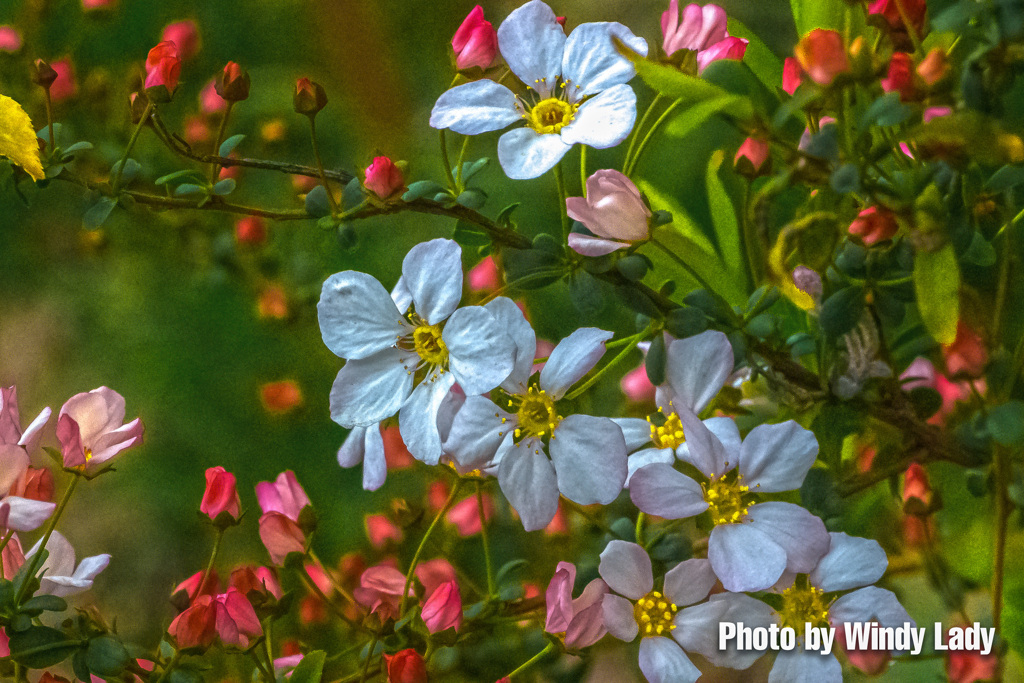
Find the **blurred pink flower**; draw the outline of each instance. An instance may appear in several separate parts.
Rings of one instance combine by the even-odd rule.
[[[870,206],[859,213],[857,218],[852,222],[848,229],[849,234],[860,237],[864,244],[869,246],[881,241],[889,240],[895,235],[899,228],[895,214],[891,211],[882,207]]]
[[[50,63],[51,68],[57,73],[57,77],[50,88],[50,94],[53,101],[58,102],[74,97],[78,91],[78,86],[72,61],[70,58],[63,58]]]
[[[360,578],[360,585],[353,592],[356,601],[370,609],[371,613],[377,613],[382,621],[392,618],[397,618],[403,590],[405,583],[405,576],[398,570],[393,567],[385,565],[378,565],[366,569]],[[411,585],[407,597],[414,597],[413,589]]]
[[[403,531],[386,516],[381,514],[375,514],[366,516],[365,521],[367,536],[372,546],[377,549],[381,549],[390,541],[400,543],[404,537]]]
[[[913,99],[915,92],[913,60],[910,55],[904,52],[895,52],[891,58],[886,77],[881,80],[881,85],[884,92],[899,92],[901,100],[906,101]]]
[[[6,25],[0,25],[0,52],[14,53],[19,51],[23,44],[21,36],[17,29],[12,26]]]
[[[273,482],[259,482],[255,488],[259,505],[264,513],[277,512],[292,520],[297,522],[303,509],[311,504],[308,497],[291,470],[283,471]]]
[[[205,114],[210,114],[221,113],[226,109],[227,103],[216,91],[216,79],[212,79],[204,86],[199,95],[199,102],[200,110]]]
[[[182,61],[188,61],[197,54],[200,46],[200,34],[197,24],[190,19],[168,24],[164,29],[161,37],[161,41],[169,41],[175,44],[178,50],[179,56]]]
[[[830,85],[835,77],[849,69],[849,64],[842,37],[838,32],[826,29],[814,29],[801,39],[794,50],[795,56],[802,70],[816,83],[820,85]]]
[[[620,388],[627,399],[633,402],[642,403],[654,401],[655,395],[655,387],[650,381],[643,363],[640,366],[630,371],[624,375],[620,383]]]
[[[437,588],[445,583],[457,580],[457,574],[454,568],[448,560],[442,557],[438,557],[418,564],[415,571],[415,575],[424,588],[423,596],[429,598]]]
[[[470,270],[467,275],[467,282],[470,290],[474,292],[493,292],[499,289],[501,285],[501,279],[500,272],[496,263],[492,256],[489,255],[485,257]]]
[[[981,337],[961,319],[958,321],[956,337],[952,343],[942,347],[947,371],[950,375],[958,375],[962,374],[973,377],[980,377],[983,373],[988,360],[985,345]]]

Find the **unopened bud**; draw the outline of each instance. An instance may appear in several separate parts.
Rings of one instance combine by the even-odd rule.
[[[301,78],[297,80],[294,98],[294,108],[297,113],[311,117],[315,117],[326,105],[328,100],[325,91],[321,85],[311,81],[307,78]]]
[[[215,85],[216,92],[225,100],[231,102],[243,101],[248,98],[250,90],[250,78],[248,72],[233,61],[228,62]]]
[[[31,80],[36,84],[46,89],[51,87],[58,76],[57,72],[45,61],[41,59],[36,59],[31,68]]]

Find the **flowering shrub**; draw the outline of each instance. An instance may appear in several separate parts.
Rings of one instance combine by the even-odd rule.
[[[169,23],[133,60],[126,140],[69,140],[65,103],[100,89],[72,55],[47,64],[15,24],[0,26],[0,67],[23,60],[25,88],[0,95],[0,182],[30,202],[75,186],[87,190],[81,244],[99,250],[109,223],[151,207],[173,215],[229,213],[211,260],[230,251],[231,270],[254,286],[254,313],[268,325],[317,321],[322,392],[288,378],[258,383],[268,427],[315,414],[339,445],[335,459],[376,496],[361,524],[368,536],[326,553],[325,528],[362,515],[350,495],[308,496],[297,466],[303,457],[335,469],[330,453],[274,452],[275,479],[246,490],[246,473],[216,465],[180,474],[213,541],[206,561],[165,596],[134,598],[159,624],[160,637],[139,643],[118,633],[115,618],[73,596],[103,591],[110,553],[77,559],[66,510],[75,492],[111,479],[122,459],[145,459],[146,424],[125,407],[136,400],[103,385],[23,423],[14,386],[0,390],[0,675],[14,679],[192,683],[219,678],[291,682],[585,680],[611,670],[615,680],[686,683],[701,679],[829,682],[882,673],[904,680],[1019,680],[1024,674],[1024,589],[1020,519],[1024,417],[1021,238],[1023,26],[1020,2],[791,0],[799,41],[781,57],[720,6],[670,3],[660,13],[661,35],[642,36],[617,21],[576,21],[541,0],[528,0],[498,20],[499,7],[477,7],[433,42],[450,56],[450,83],[416,122],[418,133],[439,138],[438,173],[399,160],[399,143],[339,170],[324,162],[320,133],[339,122],[325,86],[302,74],[288,85],[297,124],[278,112],[257,129],[266,150],[300,127],[311,164],[255,158],[252,118],[240,117],[265,84],[236,60],[202,73],[203,25],[192,18]],[[422,216],[427,237],[407,250],[369,254],[361,220]],[[285,222],[306,222],[336,236],[347,265],[303,279],[295,272],[317,269]],[[294,207],[238,201],[257,171],[284,174]],[[261,557],[232,562],[223,540],[258,537]],[[82,2],[96,21],[118,21],[117,3]],[[487,204],[498,185],[521,199],[495,212]],[[153,143],[169,156],[137,160],[140,145]],[[558,210],[539,199],[550,180]],[[499,171],[482,174],[496,148]],[[45,127],[29,118],[37,99]]]

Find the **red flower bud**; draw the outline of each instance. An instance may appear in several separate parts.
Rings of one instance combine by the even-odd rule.
[[[425,662],[422,656],[415,650],[410,648],[398,652],[393,655],[384,655],[386,663],[389,683],[427,683],[428,679]]]
[[[240,244],[249,245],[257,245],[263,243],[267,237],[267,231],[265,223],[261,218],[254,216],[246,216],[237,221],[235,227],[235,235],[236,239]]]
[[[739,148],[734,158],[734,164],[738,172],[750,177],[755,177],[760,174],[763,168],[767,171],[765,165],[770,159],[770,144],[765,140],[754,137],[748,137]]]
[[[307,78],[301,78],[297,80],[293,101],[294,108],[297,113],[313,117],[326,106],[328,100],[325,91],[322,86],[317,83],[311,81]]]
[[[195,22],[190,20],[185,20],[167,25],[162,34],[161,40],[172,42],[176,45],[180,59],[184,61],[189,60],[196,55],[200,46],[200,36],[198,28]]]
[[[862,241],[869,246],[881,241],[891,239],[898,230],[898,225],[894,214],[888,209],[872,206],[861,211],[858,216],[851,224],[848,229],[849,234],[861,237]]]
[[[166,41],[160,43],[152,49],[147,56],[146,67],[147,74],[144,85],[151,100],[160,102],[169,101],[178,84],[181,68],[181,61],[178,50],[174,42]],[[161,88],[165,90],[155,90]]]
[[[824,29],[814,29],[801,39],[794,51],[796,58],[804,72],[815,82],[820,85],[830,85],[835,77],[849,69],[849,64],[842,37],[837,31]]]
[[[904,23],[897,0],[874,0],[868,7],[868,14],[881,15],[889,24],[893,29],[904,27]],[[927,7],[927,0],[899,0],[903,10],[915,30],[919,32],[923,25]]]
[[[220,95],[223,100],[233,102],[242,101],[248,98],[250,90],[250,78],[248,73],[235,62],[229,61],[215,83],[216,93]]]
[[[891,59],[886,77],[880,81],[884,92],[899,92],[901,100],[906,101],[914,98],[914,90],[913,63],[910,55],[904,52],[895,52]]]
[[[387,156],[374,157],[373,163],[366,168],[364,186],[378,197],[382,199],[387,199],[404,188],[404,178],[402,172]]]
[[[905,504],[912,499],[916,499],[926,506],[930,504],[932,499],[932,490],[930,486],[927,474],[924,468],[919,463],[912,463],[905,472],[902,496]]]
[[[784,61],[782,87],[788,94],[792,95],[802,82],[802,77],[803,73],[800,64],[796,58],[788,57]]]
[[[201,595],[191,606],[176,617],[168,628],[168,632],[175,640],[179,648],[209,647],[217,636],[216,621],[217,612],[215,598],[209,595]]]
[[[451,42],[456,60],[456,69],[461,70],[473,67],[488,68],[493,62],[498,50],[497,35],[492,23],[485,20],[482,7],[477,5],[467,16],[455,33]]]
[[[287,555],[293,552],[305,552],[305,536],[296,522],[279,512],[268,512],[261,516],[259,523],[259,534],[275,565],[282,565]]]
[[[206,487],[199,510],[214,520],[222,513],[226,513],[237,520],[240,514],[240,500],[237,492],[235,476],[219,465],[206,470]]]

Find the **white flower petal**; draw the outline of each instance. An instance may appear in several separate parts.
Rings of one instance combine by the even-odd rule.
[[[443,331],[442,338],[449,351],[449,368],[464,391],[468,395],[482,394],[496,387],[507,378],[514,368],[516,356],[516,347],[511,337],[504,331],[490,312],[482,306],[469,306],[457,310],[450,317]]]
[[[739,523],[715,526],[709,537],[708,556],[716,574],[726,589],[733,592],[758,591],[765,590],[774,584],[785,570],[787,559],[785,550],[768,536],[757,530],[753,524]]]
[[[600,555],[599,574],[612,590],[632,600],[636,600],[653,590],[653,577],[651,561],[646,551],[638,544],[620,540],[611,540]]]
[[[370,275],[356,271],[345,271],[332,275],[325,281],[317,308],[320,328],[324,343],[334,354],[346,359],[363,359],[394,345],[407,329],[401,314],[383,285]]]
[[[776,621],[775,611],[767,604],[741,593],[720,593],[713,596],[706,602],[680,611],[675,620],[677,628],[671,633],[685,650],[701,654],[716,666],[724,666],[735,669],[746,669],[763,655],[765,651],[749,650],[737,650],[734,639],[724,650],[719,648],[718,638],[719,624],[723,622],[741,623],[750,628],[766,628]]]
[[[888,565],[886,554],[877,541],[870,539],[855,537],[839,532],[829,533],[830,543],[827,554],[820,560],[810,576],[811,583],[827,592],[847,590],[873,584],[881,578]]]
[[[664,584],[664,594],[673,603],[677,605],[690,605],[706,598],[718,580],[711,567],[709,559],[695,558],[681,562],[666,573]]]
[[[829,610],[829,616],[833,625],[850,622],[868,622],[876,619],[883,627],[898,627],[907,624],[916,625],[915,621],[911,618],[894,593],[888,590],[872,586],[868,586],[842,596],[833,603]]]
[[[563,28],[556,22],[556,16],[549,6],[539,0],[533,0],[512,11],[499,27],[497,32],[499,49],[510,69],[522,82],[538,91],[546,98],[548,89],[554,88],[561,69],[563,51],[566,40]]]
[[[406,313],[413,302],[411,293],[405,283],[404,278],[400,276],[391,293],[391,297],[396,307],[402,314]]]
[[[510,504],[519,514],[526,531],[533,531],[545,527],[552,519],[557,511],[559,495],[555,472],[551,462],[541,448],[541,443],[535,439],[525,439],[502,455],[498,471],[499,484]]]
[[[787,570],[796,573],[810,573],[829,549],[829,535],[822,520],[798,505],[784,502],[765,502],[751,506],[748,511],[748,517],[763,532],[769,535],[772,540],[784,548],[787,554]]]
[[[621,431],[610,419],[580,414],[567,416],[556,428],[549,445],[549,451],[556,471],[559,491],[569,499],[582,505],[597,504],[607,504],[613,501],[622,490],[627,475],[627,454]]]
[[[371,425],[391,416],[401,408],[412,390],[413,378],[412,371],[419,359],[414,353],[395,348],[387,348],[365,359],[349,360],[337,375],[330,393],[330,407],[332,420],[348,428]]]
[[[525,393],[529,377],[532,373],[533,363],[536,353],[536,336],[532,327],[517,304],[507,297],[497,297],[484,306],[494,317],[499,329],[505,331],[514,343],[516,358],[513,370],[501,385],[509,393]]]
[[[365,450],[364,440],[368,429],[379,429],[379,425],[375,425],[370,427],[357,427],[352,429],[349,433],[339,449],[337,455],[337,461],[341,467],[348,468],[358,465],[363,461]]]
[[[824,655],[814,652],[809,652],[799,647],[791,651],[783,651],[779,652],[768,678],[768,683],[842,683],[842,668],[836,657],[832,654]]]
[[[693,683],[701,676],[701,672],[689,659],[684,651],[673,639],[666,637],[644,637],[641,642],[639,650],[639,667],[649,683]]]
[[[452,240],[440,238],[418,244],[409,251],[403,261],[402,277],[412,297],[416,313],[432,325],[436,324],[448,318],[455,311],[462,296],[463,275],[460,245]]]
[[[637,636],[639,629],[634,613],[634,608],[632,603],[621,596],[609,593],[603,597],[603,614],[606,627],[613,636],[627,642],[631,642]]]
[[[630,245],[625,242],[621,242],[599,237],[595,237],[574,232],[569,234],[567,240],[568,246],[578,253],[585,256],[596,257],[602,256],[627,247]]]
[[[38,439],[41,435],[41,430],[49,419],[52,413],[52,409],[46,406],[40,413],[26,428],[17,444],[24,447],[29,451],[33,450]]]
[[[626,444],[628,452],[632,453],[641,447],[651,443],[651,425],[647,420],[636,418],[612,418],[622,431]]]
[[[683,426],[686,440],[686,448],[677,449],[677,457],[681,460],[693,465],[704,474],[708,476],[719,475],[735,466],[739,455],[734,453],[731,458],[720,440],[698,417],[682,407],[677,413]]]
[[[40,501],[14,496],[3,497],[1,504],[9,509],[6,525],[8,529],[21,532],[27,532],[39,528],[53,513],[56,507],[56,503]]]
[[[540,374],[540,386],[556,400],[560,399],[574,383],[578,381],[595,366],[605,352],[605,343],[614,336],[613,333],[595,328],[580,328],[559,342],[550,355]]]
[[[515,429],[517,423],[515,417],[500,409],[490,400],[481,396],[469,396],[456,414],[448,437],[444,444],[444,451],[454,458],[459,467],[468,471],[483,466],[494,459],[498,449],[507,435]]]
[[[498,140],[498,153],[499,161],[506,175],[512,179],[529,179],[538,177],[554,167],[571,147],[557,134],[541,134],[527,127],[510,130],[503,134]]]
[[[675,402],[699,414],[718,393],[734,367],[734,358],[731,345],[724,333],[713,329],[691,337],[672,341],[666,351],[666,379],[675,396]]]
[[[614,147],[626,139],[632,129],[636,119],[636,97],[631,87],[625,84],[620,84],[603,91],[584,102],[577,110],[573,122],[560,131],[561,140],[568,145],[583,144],[599,149]]]
[[[743,441],[740,452],[740,471],[746,483],[752,490],[756,486],[761,492],[778,492],[799,489],[818,452],[818,444],[814,434],[794,421],[790,420],[784,423],[759,425],[752,430]]]
[[[663,464],[670,465],[674,463],[675,459],[675,453],[670,449],[666,449],[648,448],[632,454],[628,457],[627,464],[627,476],[625,487],[629,487],[634,474],[635,474],[647,465],[656,464]]]
[[[399,426],[402,439],[410,453],[417,459],[429,465],[437,465],[442,454],[442,445],[437,423],[438,409],[455,381],[452,373],[436,371],[431,372],[413,391],[407,402],[403,406],[399,413]]]
[[[648,51],[647,43],[622,24],[614,22],[583,23],[573,30],[566,40],[562,62],[562,75],[572,101],[603,91],[615,85],[626,83],[635,76],[635,69],[630,61],[619,52],[612,40],[613,35],[639,55],[646,56]]]
[[[701,486],[688,476],[674,469],[670,464],[655,463],[639,469],[630,479],[630,496],[635,505],[643,512],[668,519],[682,519],[694,516],[703,512],[708,508]]]
[[[501,129],[521,119],[521,114],[516,108],[516,96],[506,87],[487,79],[482,79],[451,88],[443,93],[435,103],[430,116],[429,125],[436,129],[449,129],[464,135],[475,135]]]
[[[384,484],[387,473],[387,465],[382,434],[379,425],[368,427],[364,439],[363,472],[363,489],[369,491],[374,491],[378,489]]]

